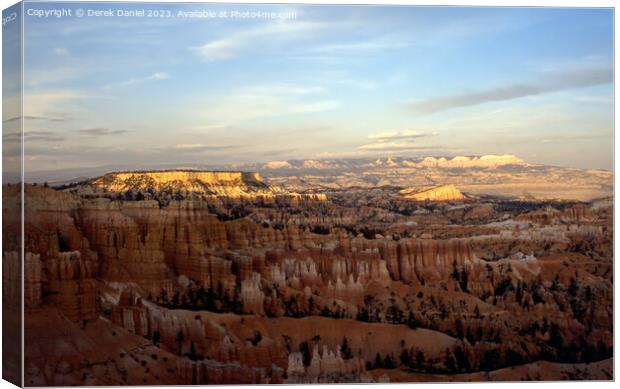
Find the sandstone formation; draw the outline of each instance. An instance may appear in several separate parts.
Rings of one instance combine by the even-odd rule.
[[[371,166],[396,167],[422,167],[457,168],[469,168],[473,167],[494,168],[501,166],[514,165],[527,165],[523,160],[513,155],[484,155],[480,156],[430,157],[418,158],[409,158],[393,157],[381,158],[371,161],[365,163]],[[302,160],[300,161],[271,161],[263,165],[264,169],[332,169],[340,167],[348,162],[340,160]]]
[[[452,184],[468,194],[477,196],[490,195],[506,198],[528,198],[554,200],[559,199],[589,201],[611,196],[613,192],[613,175],[611,171],[597,170],[587,170],[531,164],[513,155],[485,155],[481,156],[429,157],[412,158],[400,157],[345,159],[300,160],[281,161],[259,165],[248,165],[243,168],[258,169],[269,182],[289,191],[308,193],[323,192],[327,189],[336,190],[353,190],[357,188],[371,189],[382,187],[420,188]]]
[[[256,174],[185,172],[118,173],[60,190],[39,186],[26,185],[24,296],[26,310],[26,383],[30,385],[73,385],[367,382],[416,380],[566,378],[580,369],[583,378],[605,378],[602,365],[612,356],[613,238],[612,204],[477,198],[457,202],[456,187],[438,187],[425,194],[427,201],[411,201],[402,188],[374,187],[298,195],[264,184]],[[10,240],[10,229],[19,227],[19,220],[7,220],[3,267],[5,280],[18,280],[20,271],[17,241]],[[554,364],[547,374],[536,375],[520,366],[543,366]]]
[[[461,201],[466,199],[465,195],[455,186],[451,184],[446,185],[442,185],[429,188],[420,188],[406,189],[399,192],[404,198],[419,201]]]
[[[289,193],[273,185],[266,184],[258,173],[252,172],[228,171],[171,170],[163,170],[161,171],[141,171],[108,173],[98,178],[76,185],[68,187],[70,191],[86,196],[111,194],[132,196],[140,192],[140,199],[164,192],[176,196],[196,195],[210,197],[222,197],[235,199],[242,198],[273,198],[277,196],[285,196],[300,197],[295,193]]]
[[[458,156],[451,158],[439,157],[441,158],[427,157],[419,162],[419,166],[432,167],[457,168],[484,167],[487,168],[495,168],[499,166],[510,165],[526,165],[526,163],[521,159],[513,155],[484,155],[478,157]]]
[[[260,175],[256,173],[236,172],[170,171],[154,171],[150,172],[109,173],[88,183],[88,186],[115,192],[124,192],[128,190],[141,190],[146,191],[150,189],[157,191],[167,190],[182,190],[211,195],[217,195],[231,197],[237,197],[262,194],[271,195],[278,193],[277,188],[271,188],[262,182]]]

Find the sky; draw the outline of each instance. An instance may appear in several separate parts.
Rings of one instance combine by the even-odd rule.
[[[613,13],[611,9],[364,6],[240,5],[160,4],[54,4],[26,3],[26,10],[72,9],[72,17],[25,16],[24,88],[26,169],[35,171],[115,165],[129,169],[151,164],[234,164],[293,159],[514,154],[529,162],[582,168],[613,169]],[[76,8],[87,10],[147,9],[170,12],[174,17],[75,17]],[[274,18],[231,17],[233,11],[275,12]],[[213,11],[222,17],[199,18],[179,17],[178,11]]]

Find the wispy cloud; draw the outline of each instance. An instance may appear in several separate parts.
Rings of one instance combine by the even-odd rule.
[[[36,118],[63,118],[68,119],[69,115],[62,113],[69,111],[76,111],[79,102],[83,102],[86,99],[96,98],[96,96],[85,93],[81,91],[73,90],[43,90],[24,94],[24,113],[25,117]]]
[[[220,150],[226,150],[238,147],[240,146],[228,145],[209,144],[197,143],[192,143],[190,144],[178,144],[170,148],[179,151],[201,152],[205,151]]]
[[[591,86],[606,84],[613,82],[613,69],[609,67],[589,67],[548,75],[544,79],[482,90],[427,99],[411,103],[410,107],[416,112],[424,114],[430,114],[455,108],[473,106],[490,102],[511,100],[524,97]]]
[[[439,146],[429,146],[416,144],[408,142],[382,142],[378,143],[374,143],[363,145],[359,147],[360,150],[373,151],[395,151],[418,150],[430,150],[439,149]]]
[[[60,86],[65,85],[69,82],[82,79],[92,72],[96,70],[94,65],[84,63],[76,64],[75,62],[71,62],[71,64],[50,66],[42,68],[33,67],[28,70],[28,75],[24,80],[24,86],[27,88],[35,88],[39,89],[53,85]]]
[[[409,43],[392,37],[383,37],[383,38],[354,41],[339,43],[328,44],[316,47],[311,50],[311,52],[322,54],[335,55],[356,55],[375,54],[382,51],[388,50],[401,49],[410,45]]]
[[[266,94],[283,96],[290,95],[297,96],[313,94],[325,92],[325,88],[320,86],[279,83],[271,83],[273,84],[249,86],[242,89],[244,95],[254,95],[261,96]]]
[[[198,132],[209,131],[226,129],[230,127],[231,126],[227,123],[213,123],[211,124],[199,125],[191,127],[190,130]]]
[[[138,78],[133,78],[123,81],[116,83],[106,85],[102,88],[105,90],[108,90],[125,87],[133,85],[142,84],[150,82],[166,80],[170,78],[170,75],[164,72],[156,72],[146,77]]]
[[[345,78],[334,81],[345,86],[350,86],[361,89],[368,90],[372,90],[377,89],[378,83],[374,81],[370,80],[358,79]]]
[[[58,55],[59,56],[66,56],[70,53],[68,49],[63,47],[57,47],[53,49],[54,54]]]
[[[54,132],[50,131],[26,131],[24,134],[24,142],[33,141],[58,142],[65,140],[65,137]]]
[[[178,158],[190,157],[195,158],[200,158],[207,155],[211,156],[218,155],[226,155],[231,153],[231,150],[244,147],[240,145],[212,143],[181,143],[168,146],[158,147],[150,149],[150,154],[153,156],[159,156],[166,159],[171,156],[174,156]]]
[[[89,136],[99,136],[116,135],[120,135],[124,134],[128,132],[127,130],[115,130],[107,128],[90,128],[86,129],[82,129],[76,130],[74,131],[82,135]]]
[[[284,43],[294,41],[301,38],[306,38],[314,32],[320,31],[326,27],[326,24],[317,22],[295,21],[270,21],[269,23],[261,26],[229,34],[224,37],[210,41],[200,46],[196,46],[190,47],[190,50],[196,54],[205,62],[212,62],[233,59],[251,53],[262,51],[267,47],[276,47]]]
[[[410,140],[432,136],[438,135],[438,132],[427,133],[423,133],[413,130],[405,130],[401,131],[394,131],[369,134],[368,137],[369,140],[377,141],[402,140]]]
[[[337,109],[340,105],[340,101],[323,97],[325,90],[321,87],[310,85],[274,83],[250,86],[237,89],[226,96],[220,96],[208,100],[205,104],[209,109],[199,108],[195,114],[202,118],[206,125],[224,123],[230,125],[257,118],[274,117],[286,115],[316,113]]]
[[[64,122],[70,120],[68,117],[62,115],[54,116],[41,116],[25,115],[27,116],[19,117],[13,117],[6,119],[1,122],[5,123],[9,123],[16,122],[23,118],[24,121],[31,120],[35,120],[55,122]]]
[[[399,131],[392,131],[369,134],[367,138],[371,142],[363,145],[358,148],[359,150],[370,151],[390,151],[427,150],[436,149],[436,146],[429,146],[418,143],[419,139],[428,137],[437,136],[439,132],[421,132],[414,130],[401,130]]]
[[[24,142],[33,142],[37,141],[48,142],[60,142],[65,140],[65,137],[57,133],[50,131],[44,131],[26,131],[24,134]],[[22,138],[22,134],[19,132],[12,132],[3,134],[3,142],[8,143],[21,142]]]
[[[588,103],[605,104],[613,104],[613,97],[611,96],[593,95],[589,95],[587,96],[578,96],[574,97],[574,100],[580,102]]]
[[[257,155],[267,157],[279,156],[284,155],[290,155],[299,151],[298,150],[297,148],[286,148],[284,149],[272,149],[258,152]]]
[[[539,141],[542,143],[554,143],[566,141],[583,140],[591,140],[604,138],[611,139],[613,135],[613,131],[609,130],[607,131],[584,131],[575,133],[561,134],[556,135],[549,137],[544,138]]]

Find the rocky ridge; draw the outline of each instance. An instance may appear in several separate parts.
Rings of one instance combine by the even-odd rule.
[[[287,191],[276,186],[265,183],[259,173],[251,172],[228,171],[168,170],[155,171],[113,172],[77,185],[69,186],[66,190],[84,196],[100,196],[104,194],[127,194],[131,196],[140,195],[139,199],[144,199],[147,195],[155,196],[162,193],[166,193],[181,196],[221,197],[232,199],[255,199],[259,198],[270,199],[277,197],[305,197],[297,193]],[[316,199],[324,199],[323,194],[311,195]]]
[[[527,166],[528,164],[514,155],[505,155],[460,156],[448,157],[435,157],[431,156],[421,158],[389,157],[372,160],[361,159],[357,160],[334,159],[314,160],[271,161],[261,165],[263,169],[273,170],[284,169],[314,169],[319,170],[338,169],[347,166],[352,167],[356,166],[363,167],[422,168],[434,167],[435,168],[495,168],[501,166],[514,165]]]
[[[483,155],[485,156],[429,157],[420,158],[398,157],[389,157],[374,159],[334,159],[278,161],[274,163],[246,166],[260,172],[272,183],[280,186],[285,189],[305,193],[314,193],[332,190],[349,190],[357,188],[371,189],[381,187],[419,188],[453,184],[468,194],[479,196],[493,196],[505,198],[525,198],[543,200],[555,199],[588,201],[609,196],[613,193],[613,172],[603,170],[585,170],[563,167],[540,165],[528,163],[513,155]]]
[[[461,201],[466,199],[466,196],[455,186],[451,184],[446,185],[442,185],[429,188],[422,188],[404,189],[399,192],[404,198],[417,201]]]

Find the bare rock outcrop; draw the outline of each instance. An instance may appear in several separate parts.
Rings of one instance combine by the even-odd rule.
[[[466,196],[455,186],[451,184],[446,185],[442,185],[429,188],[418,188],[402,190],[400,193],[404,198],[417,201],[461,201],[466,199]]]

